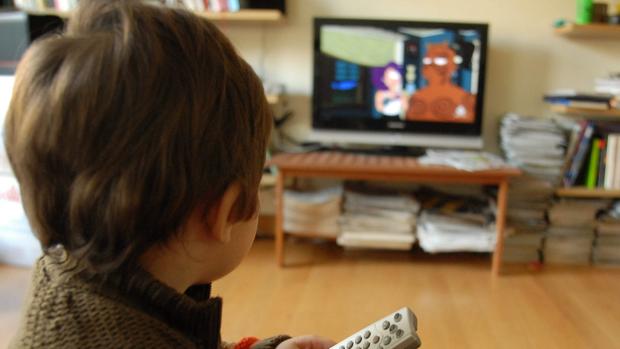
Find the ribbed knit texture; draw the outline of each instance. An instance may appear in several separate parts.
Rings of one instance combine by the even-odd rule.
[[[217,349],[220,345],[221,298],[209,298],[210,285],[196,286],[188,290],[188,295],[183,295],[164,285],[142,270],[138,270],[129,277],[112,277],[103,284],[94,278],[85,278],[84,273],[72,272],[66,263],[58,263],[54,257],[46,256],[39,260],[34,271],[31,293],[18,334],[9,348],[83,348],[200,348]]]

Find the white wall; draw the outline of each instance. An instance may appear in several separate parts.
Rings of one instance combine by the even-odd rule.
[[[290,95],[290,105],[295,111],[295,119],[287,129],[300,139],[308,132],[310,123],[310,103],[312,83],[312,18],[316,16],[441,21],[486,22],[490,24],[486,91],[484,114],[484,133],[486,149],[497,150],[497,131],[499,116],[508,111],[537,115],[549,114],[541,100],[543,92],[555,88],[572,88],[592,90],[594,78],[612,71],[620,71],[620,41],[567,39],[553,35],[552,24],[558,18],[573,19],[577,0],[352,0],[287,0],[287,20],[281,24],[222,24],[221,28],[227,33],[244,56],[255,68],[260,75],[285,85]]]

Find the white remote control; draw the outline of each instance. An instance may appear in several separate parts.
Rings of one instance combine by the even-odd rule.
[[[414,349],[420,346],[421,342],[417,334],[417,318],[409,308],[405,307],[366,327],[332,347],[329,349]]]

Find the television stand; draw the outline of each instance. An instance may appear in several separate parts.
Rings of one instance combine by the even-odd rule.
[[[506,217],[508,186],[510,178],[521,175],[521,170],[512,167],[472,172],[445,166],[429,166],[419,164],[416,158],[395,156],[355,154],[329,151],[297,154],[278,154],[271,159],[270,164],[275,165],[278,169],[276,180],[275,244],[276,260],[280,267],[284,265],[285,236],[290,235],[283,229],[284,202],[283,204],[284,185],[286,178],[326,178],[360,180],[400,181],[433,183],[493,185],[498,187],[497,195],[496,228],[497,239],[492,259],[491,270],[493,275],[499,274],[502,260]],[[317,234],[313,232],[289,234],[298,237],[318,238],[335,240],[336,238]]]
[[[327,146],[320,149],[321,152],[337,152],[349,154],[357,154],[381,156],[389,156],[412,157],[416,158],[424,155],[427,149],[420,147],[394,146],[388,146],[369,148],[354,148],[334,146]]]

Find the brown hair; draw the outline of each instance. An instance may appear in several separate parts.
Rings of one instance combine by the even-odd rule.
[[[33,43],[18,66],[14,91],[5,126],[6,149],[21,187],[23,201],[32,226],[46,251],[59,244],[97,273],[105,274],[134,263],[149,246],[165,242],[179,230],[195,207],[205,206],[205,215],[232,182],[240,183],[243,191],[235,207],[235,221],[249,219],[257,211],[257,192],[265,157],[265,149],[271,126],[271,119],[261,83],[248,64],[240,58],[229,41],[214,25],[186,11],[143,4],[138,1],[82,1],[80,7],[69,21],[65,32]]]

